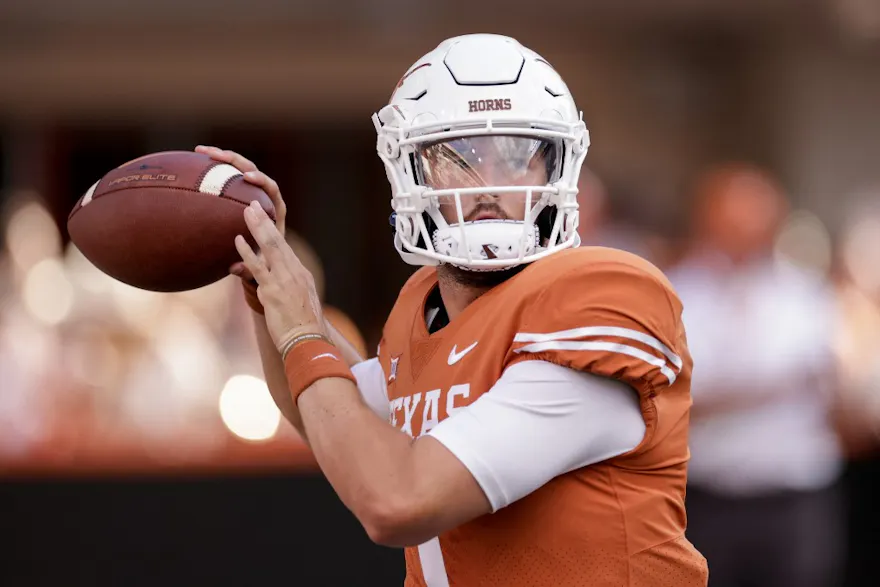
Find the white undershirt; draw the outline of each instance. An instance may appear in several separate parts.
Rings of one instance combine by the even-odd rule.
[[[482,488],[494,512],[527,495],[563,473],[608,459],[632,450],[641,442],[645,432],[645,425],[635,390],[623,383],[542,361],[525,361],[508,368],[492,388],[473,403],[435,426],[428,434],[440,442],[461,461]],[[389,420],[390,409],[385,386],[385,375],[377,359],[371,359],[352,367],[364,400],[383,419]]]

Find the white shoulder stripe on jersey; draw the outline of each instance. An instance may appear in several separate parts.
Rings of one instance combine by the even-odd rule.
[[[682,359],[668,347],[654,337],[635,330],[619,327],[597,326],[599,327],[583,327],[549,333],[517,333],[513,342],[546,342],[556,340],[574,339],[592,336],[611,336],[635,340],[662,352],[677,369],[682,368]]]
[[[666,361],[639,349],[624,344],[599,341],[569,341],[551,340],[551,341],[531,343],[514,351],[518,353],[537,353],[554,350],[593,351],[605,351],[627,355],[643,361],[658,368],[663,375],[668,379],[670,386],[675,382],[677,375],[668,365]]]
[[[241,171],[229,164],[220,164],[210,168],[198,187],[199,192],[216,196],[219,196],[229,181],[238,176],[243,175]]]

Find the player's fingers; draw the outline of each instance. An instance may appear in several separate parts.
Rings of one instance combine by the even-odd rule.
[[[238,153],[231,151],[225,151],[223,152],[229,156],[229,163],[244,173],[246,173],[257,170],[257,166],[251,161]]]
[[[227,163],[235,167],[243,173],[245,173],[257,170],[257,166],[247,158],[233,151],[225,150],[211,146],[204,146],[200,145],[195,148],[196,152],[200,152],[209,156],[213,159]]]
[[[237,235],[234,242],[237,250],[242,259],[244,266],[251,274],[258,283],[263,283],[269,275],[269,269],[264,259],[255,253],[242,235]]]
[[[276,181],[271,178],[261,171],[255,170],[256,171],[246,172],[244,176],[247,181],[263,189],[270,198],[275,208],[276,226],[283,227],[286,214],[286,205],[284,201],[279,187]]]
[[[269,266],[274,269],[285,267],[288,276],[298,283],[308,283],[310,287],[314,288],[314,280],[310,273],[305,267],[260,205],[256,202],[252,202],[245,212],[246,221],[251,232],[260,248],[262,255],[267,257]]]
[[[231,152],[212,146],[199,145],[195,147],[194,151],[207,155],[217,161],[221,161],[229,164],[233,156]]]
[[[260,248],[262,255],[266,257],[269,265],[273,267],[282,264],[285,256],[283,251],[290,248],[275,226],[273,222],[258,203],[254,201],[245,210],[244,215],[247,226]]]

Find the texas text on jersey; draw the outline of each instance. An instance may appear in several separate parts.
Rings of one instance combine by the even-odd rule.
[[[682,306],[661,272],[640,258],[613,249],[581,248],[565,251],[539,261],[477,299],[462,314],[437,332],[428,333],[425,304],[437,284],[435,269],[423,268],[408,281],[387,321],[379,357],[386,374],[392,424],[414,437],[422,436],[488,391],[509,367],[523,361],[540,360],[623,381],[637,391],[646,428],[644,438],[635,449],[618,457],[563,474],[524,498],[439,536],[438,544],[406,549],[407,586],[425,586],[423,566],[442,564],[452,585],[702,586],[706,583],[706,562],[684,537],[688,410],[691,363],[680,318]],[[534,466],[524,454],[521,467]]]

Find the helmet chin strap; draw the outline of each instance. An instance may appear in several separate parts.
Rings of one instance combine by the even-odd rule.
[[[441,254],[470,260],[512,260],[535,253],[539,245],[539,232],[535,224],[514,220],[488,219],[437,228],[434,232],[432,239],[435,250]],[[454,264],[457,267],[471,271],[494,271],[503,270],[510,267],[495,267],[477,268]]]

